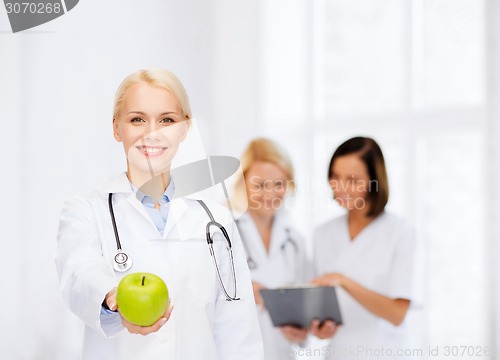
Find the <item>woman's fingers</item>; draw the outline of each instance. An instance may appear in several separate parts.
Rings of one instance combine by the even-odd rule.
[[[106,294],[105,300],[107,305],[109,309],[113,311],[117,310],[116,296],[116,292],[117,288],[116,287]]]
[[[142,328],[142,332],[139,332],[143,335],[146,335],[150,333],[157,332],[168,320],[168,318],[164,317],[162,317],[154,324],[148,327],[140,327]]]
[[[262,297],[260,293],[260,290],[265,288],[264,286],[257,282],[252,281],[252,285],[256,304],[262,307],[264,307],[264,305]]]
[[[320,322],[317,320],[313,320],[311,323],[310,331],[317,337],[321,339],[327,339],[333,337],[337,330],[339,326],[334,322],[330,320],[325,321],[320,327]]]
[[[171,305],[171,299],[169,299],[168,307],[166,312],[165,313],[162,317],[163,318],[167,320],[168,321],[170,317],[174,307],[175,306]]]
[[[283,335],[290,341],[296,343],[300,343],[305,341],[307,336],[308,330],[309,329],[300,328],[292,326],[282,326],[284,327],[280,327],[280,329]]]
[[[167,310],[163,316],[156,322],[150,326],[141,326],[133,324],[128,321],[120,314],[123,326],[130,332],[128,333],[146,335],[156,332],[169,320],[174,307],[170,303],[169,299],[169,306]]]
[[[128,331],[130,333],[134,334],[147,335],[154,332],[158,331],[167,321],[167,319],[163,317],[158,320],[157,322],[150,326],[141,326],[133,324],[129,322],[125,319],[122,316],[122,322],[124,326]]]
[[[338,286],[342,285],[342,281],[344,278],[342,274],[338,273],[330,273],[322,276],[318,278],[313,279],[311,282],[314,284],[321,286]]]
[[[327,283],[323,277],[319,278],[317,278],[312,280],[312,283],[320,286],[324,286],[328,284]]]

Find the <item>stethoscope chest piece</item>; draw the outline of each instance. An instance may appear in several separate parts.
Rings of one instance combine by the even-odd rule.
[[[247,260],[247,264],[250,270],[253,270],[257,268],[257,265],[255,261],[250,257],[248,257]]]
[[[117,252],[117,253],[114,257],[113,266],[114,270],[118,272],[124,272],[128,271],[131,267],[133,263],[133,261],[126,253],[122,252]]]

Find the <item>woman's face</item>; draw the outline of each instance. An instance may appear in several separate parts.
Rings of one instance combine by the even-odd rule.
[[[165,89],[142,82],[131,86],[124,95],[124,101],[117,118],[114,121],[114,138],[123,144],[127,159],[129,175],[149,176],[153,177],[170,170],[171,163],[181,142],[185,139],[188,129],[188,123],[184,117],[182,110],[175,96]]]
[[[339,157],[335,160],[331,170],[330,186],[333,191],[334,199],[344,208],[350,210],[363,210],[368,206],[367,195],[369,187],[375,185],[370,180],[366,165],[356,154],[351,154]]]
[[[261,216],[273,216],[278,209],[282,206],[284,197],[287,190],[287,176],[279,167],[269,162],[258,161],[253,164],[247,172],[245,176],[245,181],[247,192],[249,210]]]

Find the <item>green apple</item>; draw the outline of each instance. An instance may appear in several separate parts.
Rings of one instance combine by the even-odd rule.
[[[167,286],[161,278],[151,273],[131,273],[122,278],[117,288],[116,299],[118,308],[123,317],[132,324],[143,326],[149,326],[153,324],[161,318],[167,310],[169,297]]]

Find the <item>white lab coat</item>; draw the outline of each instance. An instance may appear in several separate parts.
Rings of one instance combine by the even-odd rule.
[[[85,323],[83,359],[116,360],[163,360],[263,359],[262,341],[256,314],[249,273],[245,260],[241,242],[229,212],[223,207],[206,201],[216,220],[226,228],[232,240],[239,301],[227,301],[220,289],[206,240],[205,227],[210,219],[199,203],[192,199],[182,198],[172,200],[164,234],[160,234],[142,204],[136,197],[125,174],[121,175],[101,190],[86,196],[73,197],[65,203],[60,220],[56,261],[63,296],[70,309]],[[122,327],[118,314],[100,315],[102,302],[106,294],[128,273],[145,271],[156,274],[166,282],[174,308],[170,319],[158,332],[144,336],[131,334]],[[109,193],[113,193],[114,210],[119,234],[123,250],[133,258],[134,264],[127,273],[118,273],[113,270],[112,262],[116,251],[116,243],[107,202]],[[214,246],[225,285],[232,291],[229,256],[224,244],[220,242]]]
[[[414,232],[404,220],[384,211],[351,242],[346,215],[334,219],[317,228],[314,235],[314,261],[316,277],[333,272],[338,272],[343,274],[371,290],[392,298],[410,299],[412,308],[421,303],[420,295],[417,287],[420,262],[418,258],[419,250]],[[385,320],[370,313],[340,287],[337,292],[344,325],[340,328],[332,339],[330,348],[326,351],[327,359],[378,359],[386,357],[398,359],[398,349],[406,350],[408,343],[408,330],[404,321],[398,328]],[[381,352],[382,347],[386,352],[384,357]],[[392,355],[387,355],[390,348]]]
[[[238,228],[248,256],[256,263],[255,269],[250,269],[252,280],[257,282],[268,288],[274,288],[301,283],[310,280],[310,272],[304,248],[304,239],[297,231],[290,226],[288,216],[281,210],[276,213],[272,228],[269,252],[266,251],[258,230],[250,215],[246,212],[238,221]],[[269,313],[264,309],[258,308],[259,318],[264,344],[265,360],[286,360],[293,359],[291,345],[278,329],[273,326]],[[290,232],[288,236],[286,229]]]

